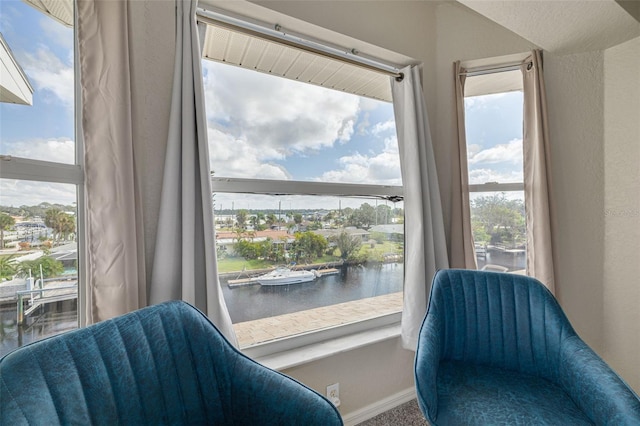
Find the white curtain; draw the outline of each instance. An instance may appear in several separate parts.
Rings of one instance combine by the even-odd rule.
[[[453,153],[451,161],[452,197],[450,225],[449,261],[452,268],[477,269],[470,213],[467,155],[464,96],[464,86],[466,77],[464,73],[465,69],[460,66],[460,62],[456,61],[453,68],[454,76],[456,101],[457,143],[453,145]]]
[[[206,116],[205,112],[200,49],[195,15],[197,2],[189,0],[176,0],[176,52],[171,110],[155,255],[149,293],[150,304],[179,299],[187,301],[202,310],[232,343],[237,344],[218,278],[215,248]]]
[[[392,91],[404,190],[405,232],[404,300],[401,326],[402,332],[402,343],[405,348],[415,350],[420,327],[425,314],[433,276],[438,269],[448,268],[447,250],[443,222],[442,209],[435,163],[426,109],[418,67],[411,66],[401,70],[405,77],[400,81],[392,80]]]
[[[524,165],[525,207],[527,230],[527,274],[536,278],[543,283],[553,292],[555,288],[552,243],[551,239],[553,223],[552,204],[550,199],[551,187],[551,174],[549,137],[545,87],[543,76],[541,51],[537,50],[520,65],[523,75],[524,118],[523,135]]]
[[[141,200],[136,170],[136,154],[133,142],[129,50],[131,29],[128,2],[98,1],[77,1],[78,58],[80,70],[81,120],[85,170],[86,276],[85,294],[86,306],[83,326],[132,311],[146,305],[145,270]]]

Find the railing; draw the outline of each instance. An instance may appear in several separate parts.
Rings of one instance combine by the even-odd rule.
[[[46,288],[46,287],[37,289],[17,291],[17,321],[20,325],[24,323],[26,317],[27,317],[38,307],[46,303],[49,303],[77,298],[77,283]],[[50,296],[45,296],[44,293],[48,292],[75,289],[75,292],[64,292],[66,293]],[[24,297],[30,297],[32,305],[26,311],[24,308]]]

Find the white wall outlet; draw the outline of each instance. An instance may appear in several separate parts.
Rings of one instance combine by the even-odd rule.
[[[337,383],[327,386],[326,391],[326,393],[327,399],[337,407],[340,406],[339,389],[339,383]]]

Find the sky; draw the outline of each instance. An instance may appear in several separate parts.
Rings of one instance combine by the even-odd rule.
[[[211,168],[216,176],[330,182],[402,185],[392,104],[205,60],[203,70]],[[74,162],[73,55],[73,32],[20,1],[1,0],[0,30],[34,87],[33,106],[0,104],[0,153],[67,163]],[[493,96],[495,99],[469,98],[467,102],[468,144],[471,181],[515,181],[521,173],[521,121],[511,125],[513,111],[521,100],[509,94]],[[0,205],[33,205],[44,201],[71,204],[76,200],[74,186],[2,180],[0,184]],[[362,201],[301,197],[242,196],[216,193],[216,208],[259,208],[262,203],[268,208],[308,208],[359,205]]]

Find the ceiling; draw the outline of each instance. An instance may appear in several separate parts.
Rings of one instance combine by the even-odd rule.
[[[562,1],[526,0],[456,0],[460,3],[528,40],[547,51],[560,54],[574,53],[590,51],[603,50],[640,36],[640,23],[637,18],[640,14],[640,9],[637,1],[629,2],[622,0],[566,0]]]

